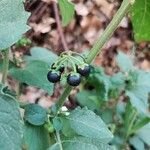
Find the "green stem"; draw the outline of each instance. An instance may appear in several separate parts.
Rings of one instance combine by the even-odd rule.
[[[134,0],[123,0],[123,1],[120,8],[119,9],[108,26],[107,27],[103,34],[102,35],[97,41],[94,45],[87,57],[86,60],[86,62],[90,64],[100,52],[105,43],[108,41],[113,34],[116,29],[121,21],[122,21],[123,18],[129,10],[133,4],[134,2]],[[57,114],[58,112],[63,105],[66,99],[69,95],[72,89],[72,88],[73,87],[67,86],[59,100],[56,105],[57,107]]]
[[[9,49],[7,49],[3,51],[3,58],[4,56],[3,61],[3,66],[2,77],[2,81],[1,81],[4,85],[6,82],[8,73],[9,63]]]
[[[112,20],[103,33],[96,43],[95,43],[87,57],[87,58],[86,62],[90,64],[100,52],[105,43],[110,39],[114,32],[115,31],[122,20],[123,18],[129,10],[133,3],[133,1],[129,0],[123,0],[123,1],[119,9],[115,15]]]
[[[56,135],[59,146],[60,150],[63,150],[62,143],[61,142],[60,135],[58,131],[56,131]]]
[[[63,105],[66,99],[69,95],[72,89],[72,87],[68,85],[67,86],[59,99],[59,100],[56,105],[56,113],[57,115],[60,109]]]

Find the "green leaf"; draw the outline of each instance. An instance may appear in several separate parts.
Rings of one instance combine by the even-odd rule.
[[[48,64],[48,65],[52,65],[52,63],[54,63],[56,61],[57,57],[58,56],[51,51],[45,48],[39,47],[34,47],[32,48],[31,49],[31,56],[25,56],[25,60],[28,61],[39,60],[44,62]]]
[[[67,118],[69,121],[72,129],[79,135],[86,136],[84,137],[98,139],[102,142],[106,142],[108,143],[113,137],[112,133],[110,132],[105,124],[99,116],[98,116],[93,112],[85,108],[82,109],[78,108],[74,110],[73,110]]]
[[[87,80],[87,84],[90,86],[93,86],[95,89],[97,93],[97,95],[100,100],[106,101],[110,98],[108,98],[109,90],[111,86],[111,84],[109,76],[108,76],[105,74],[103,69],[99,67],[94,67],[91,72],[91,73],[88,78]]]
[[[107,144],[103,143],[102,143],[98,141],[94,141],[94,140],[82,137],[77,137],[70,139],[66,140],[62,140],[61,143],[56,143],[49,148],[48,150],[60,150],[60,144],[62,144],[63,149],[61,150],[113,150],[115,149]]]
[[[53,92],[53,84],[48,81],[47,79],[47,75],[49,68],[49,67],[45,62],[39,61],[33,61],[29,62],[25,68],[21,69],[11,69],[9,72],[9,74],[15,78],[15,79],[21,81],[19,82],[25,83],[29,85],[34,86],[40,88],[41,88],[46,91],[50,94],[54,93]]]
[[[19,107],[17,102],[13,97],[6,95],[0,93],[0,149],[5,150],[21,150],[22,145],[23,131],[23,124],[19,110]]]
[[[25,12],[23,2],[22,0],[0,0],[0,49],[4,49],[8,48],[16,42],[22,37],[22,34],[26,32],[29,28],[26,24],[27,20],[29,16],[29,13]]]
[[[94,110],[99,110],[100,106],[100,99],[98,99],[98,97],[95,91],[89,91],[85,90],[80,92],[77,94],[77,100],[81,106],[86,106],[89,108],[87,109]]]
[[[139,137],[135,136],[131,138],[130,139],[129,141],[131,145],[135,148],[137,149],[135,150],[145,150],[143,141],[139,138]]]
[[[132,11],[131,14],[131,18],[133,26],[134,32],[134,37],[137,42],[148,41],[150,41],[150,29],[149,25],[150,21],[150,1],[148,0],[136,0],[134,5],[131,11]]]
[[[63,26],[67,26],[73,18],[74,16],[75,11],[75,7],[73,3],[72,3],[67,0],[58,0],[58,2],[61,14],[62,18],[62,22]]]
[[[76,134],[72,128],[71,127],[70,123],[68,119],[64,117],[59,118],[61,119],[62,127],[62,131],[63,135],[65,135],[67,137],[74,137]]]
[[[43,108],[37,104],[28,104],[25,108],[25,110],[24,119],[30,123],[30,124],[40,126],[38,125],[43,125],[47,119],[47,114],[46,109]]]
[[[133,88],[131,89],[126,90],[126,95],[129,96],[131,103],[139,112],[143,113],[148,116],[150,117],[149,106],[148,99],[148,95],[150,91],[150,73],[148,72],[147,72],[140,70],[136,70],[135,72],[137,75],[137,80]]]
[[[133,69],[133,64],[132,60],[129,56],[122,52],[119,52],[116,59],[118,65],[122,71],[127,72]]]
[[[150,123],[149,123],[146,125],[142,128],[141,128],[137,134],[139,138],[143,141],[145,141],[143,142],[150,146]]]
[[[135,133],[143,127],[150,122],[150,118],[146,117],[139,119],[132,128],[131,132],[134,133]]]
[[[29,124],[26,123],[25,125],[24,138],[24,146],[29,150],[46,150],[49,146],[49,135],[45,128],[41,126],[37,127],[39,126],[33,126]]]

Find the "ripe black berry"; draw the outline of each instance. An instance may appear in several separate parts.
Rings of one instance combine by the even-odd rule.
[[[72,86],[78,86],[79,85],[81,81],[81,77],[80,74],[76,73],[74,74],[69,74],[67,78],[67,83]]]
[[[59,81],[60,81],[61,76],[60,72],[59,72],[52,70],[48,72],[47,77],[47,78],[50,82],[55,83]]]
[[[77,66],[77,72],[81,74],[83,76],[88,76],[89,75],[91,70],[91,66],[87,64],[83,66]]]

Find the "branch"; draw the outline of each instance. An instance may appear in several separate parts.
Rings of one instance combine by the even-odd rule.
[[[62,44],[64,50],[67,51],[68,50],[68,46],[65,39],[63,31],[61,24],[61,23],[60,19],[57,5],[55,1],[53,1],[53,6],[55,17],[55,21],[56,19],[58,33],[59,33]]]

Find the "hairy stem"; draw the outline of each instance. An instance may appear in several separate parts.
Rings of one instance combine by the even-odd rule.
[[[2,77],[2,81],[1,81],[4,85],[6,83],[7,79],[8,70],[9,66],[9,49],[7,49],[3,51],[3,66]]]
[[[123,18],[129,10],[132,5],[134,2],[134,0],[123,0],[123,1],[119,9],[108,26],[107,27],[102,35],[97,41],[92,48],[86,59],[86,62],[90,64],[100,52],[105,43],[108,41],[113,34],[117,28],[119,24],[122,20]],[[57,107],[57,114],[58,112],[64,103],[66,99],[69,95],[72,89],[72,87],[68,86],[67,86],[59,100],[56,105]]]
[[[132,2],[129,0],[124,0],[121,5],[121,6],[115,15],[110,23],[100,37],[96,43],[95,43],[87,57],[87,63],[91,63],[94,59],[100,52],[105,43],[110,39],[114,32],[117,28],[120,23],[125,15],[128,11],[132,5]]]
[[[67,86],[59,99],[59,100],[56,105],[56,113],[57,111],[56,115],[60,109],[63,105],[66,99],[69,95],[72,89],[72,87],[68,85]]]

